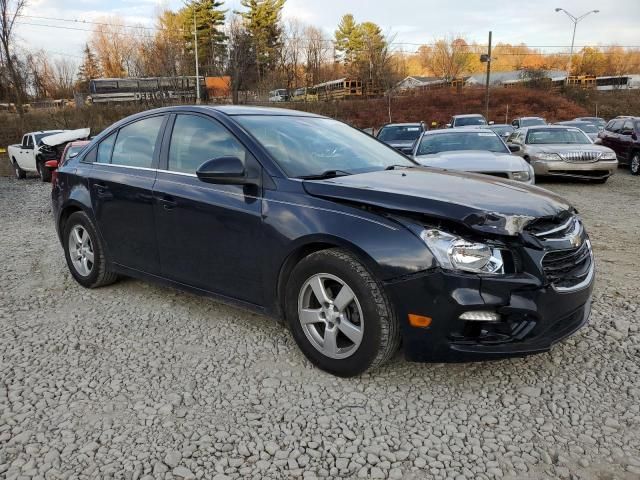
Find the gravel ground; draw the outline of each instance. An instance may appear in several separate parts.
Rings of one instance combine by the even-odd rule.
[[[125,280],[106,288],[86,291],[70,279],[50,215],[49,188],[35,180],[0,179],[0,477],[9,479],[106,478],[143,479],[345,477],[428,479],[640,479],[640,309],[637,298],[640,279],[637,243],[640,236],[640,180],[621,170],[607,185],[549,183],[544,186],[569,197],[583,214],[593,239],[599,269],[591,324],[549,353],[523,359],[461,365],[407,363],[399,353],[387,366],[355,379],[337,379],[312,367],[298,350],[289,333],[272,320],[202,298],[134,280]]]

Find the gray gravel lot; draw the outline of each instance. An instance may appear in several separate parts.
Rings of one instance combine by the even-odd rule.
[[[387,366],[355,379],[337,379],[314,368],[302,356],[288,332],[272,320],[202,298],[134,280],[124,280],[112,286],[89,292],[70,279],[48,207],[50,187],[34,179],[22,181],[0,178],[0,479],[106,478],[342,478],[353,477],[406,479],[640,479],[640,317],[639,296],[640,180],[622,170],[605,185],[549,183],[543,186],[567,196],[581,211],[592,236],[599,269],[591,324],[549,353],[523,359],[461,365],[407,363],[400,352]]]

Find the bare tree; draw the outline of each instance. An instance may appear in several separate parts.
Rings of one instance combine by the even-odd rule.
[[[297,88],[299,85],[299,76],[301,68],[301,63],[304,52],[303,28],[300,22],[296,19],[290,19],[285,28],[285,38],[283,47],[280,51],[280,66],[286,78],[286,83],[287,89]]]
[[[233,105],[239,103],[239,90],[246,89],[255,82],[256,62],[256,55],[252,38],[242,18],[237,15],[233,15],[229,21],[228,30],[228,58],[226,71],[231,78],[231,88]]]
[[[449,81],[455,79],[468,70],[471,65],[473,58],[473,53],[469,50],[467,42],[461,38],[457,38],[447,37],[447,38],[436,41],[430,50],[423,50],[425,66],[435,75],[443,78]]]
[[[16,109],[22,120],[23,114],[23,82],[19,75],[16,63],[16,56],[14,50],[13,39],[14,28],[16,19],[22,12],[27,4],[27,0],[0,0],[0,43],[2,43],[3,56],[15,90],[16,102]]]
[[[304,36],[306,67],[306,81],[307,85],[314,85],[326,79],[320,77],[323,66],[331,60],[333,55],[331,50],[329,41],[325,37],[321,29],[313,26],[309,26],[304,29]]]

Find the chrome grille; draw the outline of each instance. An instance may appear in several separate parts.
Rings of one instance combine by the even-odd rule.
[[[595,151],[568,151],[559,153],[560,157],[567,162],[594,162],[598,160],[603,152]]]

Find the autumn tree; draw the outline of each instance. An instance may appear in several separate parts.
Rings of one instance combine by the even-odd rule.
[[[432,47],[429,56],[425,58],[426,66],[434,75],[445,79],[449,81],[459,77],[464,73],[467,73],[473,61],[473,53],[469,50],[467,42],[461,38],[444,38],[446,39],[437,40]]]
[[[78,70],[77,77],[77,84],[79,89],[88,90],[90,79],[100,78],[101,74],[100,66],[97,58],[90,48],[88,44],[85,44],[85,48],[83,54],[83,60]]]
[[[250,35],[253,43],[258,77],[260,81],[264,78],[266,73],[276,68],[283,42],[281,19],[281,12],[286,0],[241,0],[241,4],[246,10],[238,13],[244,20],[244,26]]]
[[[139,36],[147,34],[133,32],[124,22],[120,17],[114,16],[100,19],[98,23],[93,30],[89,43],[91,47],[95,52],[104,76],[117,78],[121,77],[130,76],[136,73],[136,55],[139,50]]]

